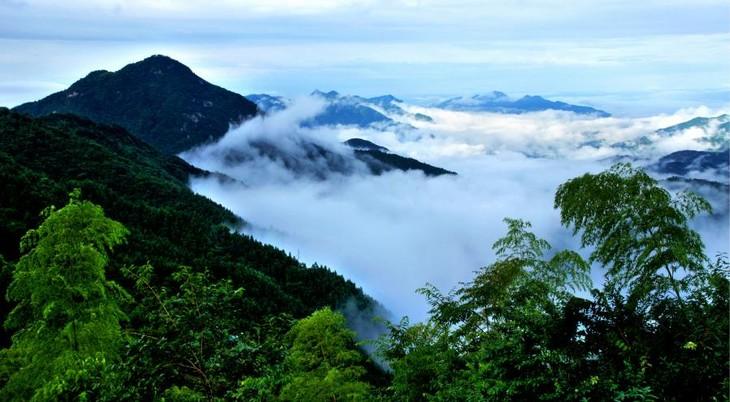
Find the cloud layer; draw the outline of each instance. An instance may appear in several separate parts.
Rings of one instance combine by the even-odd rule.
[[[336,127],[302,131],[295,123],[320,109],[313,103],[301,100],[293,109],[264,119],[256,119],[232,130],[217,144],[184,154],[185,158],[196,165],[229,174],[246,184],[223,182],[214,179],[196,179],[191,182],[193,190],[227,206],[251,224],[245,230],[259,239],[280,246],[305,261],[325,264],[355,281],[397,315],[408,315],[417,320],[424,317],[427,307],[414,290],[428,282],[446,290],[471,278],[474,271],[492,260],[491,244],[504,233],[503,217],[523,218],[532,222],[537,234],[548,239],[558,248],[577,247],[569,232],[560,226],[558,212],[552,208],[554,191],[563,181],[587,172],[599,172],[611,164],[603,158],[621,153],[610,147],[593,148],[580,145],[589,139],[604,139],[608,143],[633,139],[700,114],[718,112],[704,109],[679,111],[675,114],[638,119],[587,119],[567,113],[544,112],[520,115],[508,115],[449,112],[410,106],[411,110],[432,115],[434,124],[408,121],[422,126],[416,131],[403,133]],[[392,172],[379,176],[356,174],[323,180],[295,177],[278,163],[265,159],[243,163],[223,162],[220,157],[222,151],[244,148],[251,139],[263,137],[289,147],[293,138],[306,138],[336,148],[342,140],[353,137],[366,138],[401,153],[459,172],[459,176],[427,178],[417,173]],[[708,220],[702,227],[713,234],[708,250],[727,250],[727,227]],[[680,146],[692,145],[693,133],[682,133],[688,138],[679,144],[659,142],[644,155],[647,160]],[[601,272],[594,272],[594,280],[600,280]],[[524,151],[541,157],[525,157]]]

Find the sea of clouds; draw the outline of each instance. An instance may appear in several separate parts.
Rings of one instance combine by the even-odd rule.
[[[579,116],[569,112],[548,111],[515,115],[457,112],[402,104],[410,114],[389,116],[416,129],[377,130],[348,127],[300,128],[299,123],[321,112],[325,105],[319,98],[300,98],[287,110],[252,119],[232,129],[219,142],[186,152],[181,156],[197,167],[226,174],[236,181],[212,177],[192,179],[191,189],[226,206],[249,223],[242,231],[286,250],[304,262],[324,264],[351,279],[398,317],[406,315],[415,321],[425,318],[429,307],[415,290],[429,282],[446,291],[473,277],[474,271],[492,261],[491,244],[505,233],[504,217],[521,218],[532,222],[534,231],[557,248],[578,248],[578,243],[560,223],[558,211],[553,208],[554,190],[566,180],[588,172],[599,172],[609,167],[616,156],[629,155],[636,163],[647,164],[672,151],[707,148],[704,129],[689,129],[668,138],[659,136],[655,131],[700,116],[716,116],[728,110],[684,109],[675,113],[637,118]],[[368,139],[397,153],[457,172],[458,176],[426,177],[419,172],[394,171],[378,176],[370,175],[364,165],[353,160],[346,174],[312,175],[297,173],[279,159],[263,157],[251,145],[265,140],[297,159],[310,156],[313,172],[328,168],[326,163],[303,150],[302,144],[312,143],[352,160],[352,151],[341,143],[352,137]],[[730,250],[727,221],[706,218],[696,223],[706,242],[709,255]],[[632,151],[611,147],[611,143],[636,141],[644,135],[652,140],[652,146]],[[433,122],[411,120],[412,112],[432,116]],[[594,282],[600,282],[603,273],[598,268],[593,272]]]

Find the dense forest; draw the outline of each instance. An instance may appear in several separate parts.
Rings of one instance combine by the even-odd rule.
[[[188,190],[188,176],[212,175],[153,149],[122,129],[63,114],[34,119],[0,108],[0,225],[4,331],[0,356],[0,400],[189,401],[236,400],[342,401],[347,400],[445,401],[518,400],[727,400],[730,387],[728,356],[728,256],[706,256],[700,236],[689,227],[692,217],[710,211],[709,203],[692,193],[671,194],[641,170],[622,163],[604,172],[576,177],[557,188],[554,207],[585,249],[557,251],[531,231],[529,222],[507,218],[505,235],[493,245],[497,258],[478,270],[472,280],[448,292],[426,284],[419,290],[431,305],[428,321],[385,323],[383,336],[371,342],[375,352],[366,353],[341,311],[353,302],[364,317],[374,317],[379,305],[349,281],[321,266],[306,266],[277,249],[236,232],[245,222],[215,203]],[[603,283],[591,283],[591,266],[605,273]]]

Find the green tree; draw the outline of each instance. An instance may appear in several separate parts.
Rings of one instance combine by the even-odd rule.
[[[555,206],[561,209],[562,224],[573,227],[575,235],[579,233],[583,245],[592,247],[591,262],[600,263],[606,270],[606,284],[602,290],[594,290],[591,306],[576,312],[585,342],[578,346],[586,358],[582,370],[595,373],[601,393],[591,398],[690,400],[709,400],[728,395],[728,379],[727,336],[728,332],[727,261],[721,258],[714,265],[707,260],[700,235],[689,227],[691,219],[702,212],[710,212],[709,203],[697,195],[689,192],[672,195],[641,169],[636,169],[627,164],[619,164],[606,171],[596,174],[586,174],[560,185],[555,198]]]
[[[520,220],[506,219],[508,230],[506,236],[498,240],[493,246],[498,258],[494,263],[480,270],[473,281],[446,295],[431,285],[420,290],[431,304],[430,321],[408,328],[404,323],[393,328],[385,342],[384,354],[394,371],[393,396],[399,400],[548,400],[563,399],[572,392],[570,375],[576,361],[562,351],[557,340],[563,308],[571,298],[569,290],[590,288],[589,267],[580,256],[571,251],[560,251],[546,258],[551,245],[530,232],[530,224]]]
[[[347,328],[344,317],[328,308],[324,308],[315,312],[310,316],[297,322],[287,335],[292,344],[285,362],[288,378],[280,394],[281,400],[302,401],[341,401],[364,400],[368,398],[371,391],[370,386],[361,379],[366,372],[363,355],[356,347],[353,332]]]
[[[123,225],[105,217],[101,207],[80,199],[80,191],[74,190],[66,206],[58,210],[51,208],[44,211],[45,220],[37,229],[29,231],[22,239],[21,248],[24,254],[16,264],[7,297],[17,304],[4,324],[14,332],[11,348],[2,351],[2,369],[6,382],[0,392],[0,399],[17,401],[99,397],[93,394],[106,365],[117,356],[118,348],[123,340],[119,322],[125,318],[118,303],[127,294],[113,282],[106,280],[105,271],[111,249],[123,242],[127,232]]]
[[[589,174],[570,180],[559,187],[555,197],[555,207],[560,208],[562,224],[574,227],[574,234],[581,232],[582,245],[595,247],[589,261],[602,263],[607,269],[607,286],[629,291],[630,303],[636,305],[650,296],[662,295],[671,290],[679,301],[689,282],[679,277],[702,271],[707,261],[700,235],[689,227],[689,220],[701,212],[711,212],[709,203],[694,193],[686,192],[674,197],[641,169],[632,168],[630,164],[616,164],[609,170],[596,174]]]
[[[198,397],[204,400],[235,399],[233,393],[242,378],[261,374],[270,367],[281,362],[286,348],[282,339],[291,324],[287,316],[270,316],[262,323],[246,318],[246,312],[254,310],[256,306],[240,287],[234,287],[231,279],[214,280],[205,272],[196,272],[190,267],[182,266],[169,277],[160,278],[150,264],[125,268],[122,273],[134,282],[138,302],[130,316],[137,325],[130,331],[128,358],[123,362],[127,385],[120,399],[141,400],[164,398],[168,400],[191,400]],[[166,285],[156,285],[162,279],[166,281]]]

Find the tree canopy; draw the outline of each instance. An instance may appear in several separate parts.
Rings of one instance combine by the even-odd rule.
[[[44,212],[45,220],[37,229],[31,230],[22,238],[21,248],[25,253],[15,266],[7,297],[17,303],[5,323],[8,328],[16,331],[12,339],[12,346],[3,352],[3,369],[7,382],[2,390],[3,400],[54,400],[68,394],[84,394],[87,390],[74,388],[83,376],[97,374],[88,372],[100,362],[115,359],[123,340],[120,323],[125,317],[119,304],[128,294],[115,283],[107,280],[105,270],[111,249],[123,242],[128,232],[120,223],[105,217],[102,208],[81,199],[77,190],[71,193],[69,204],[60,209],[49,208]]]

